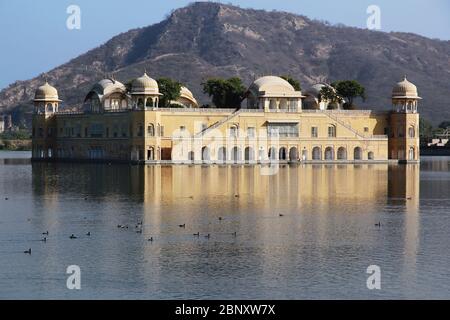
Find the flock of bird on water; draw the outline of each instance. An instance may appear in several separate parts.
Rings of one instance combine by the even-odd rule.
[[[142,221],[139,221],[135,226],[136,231],[135,232],[140,234],[142,233],[143,223]],[[47,242],[47,237],[44,237],[49,235],[49,231],[48,230],[42,233],[45,236],[39,241],[43,242]],[[116,228],[123,229],[128,229],[130,225],[123,225],[119,224]],[[29,249],[24,251],[25,254],[31,254],[32,250],[30,247]],[[71,234],[69,238],[71,239],[75,239],[79,238],[74,234]],[[209,239],[212,235],[209,233],[204,235],[204,238]],[[181,228],[186,228],[186,224],[185,223],[183,224],[179,224],[178,227]],[[200,237],[200,232],[198,232],[193,234],[194,237]],[[155,238],[151,237],[147,239],[149,242],[153,242]],[[237,237],[237,233],[236,231],[230,234],[234,237]],[[86,233],[86,236],[91,236],[91,232],[90,231]],[[223,219],[222,217],[218,217],[219,222],[220,221],[224,220]],[[237,199],[240,195],[234,195]],[[280,217],[284,216],[283,214],[279,214]],[[6,196],[5,200],[10,200]],[[189,197],[192,199],[193,197],[194,196]],[[87,201],[87,198],[83,199]]]
[[[135,225],[136,233],[142,234],[143,223],[144,222],[140,221]],[[122,225],[118,224],[117,228],[123,229],[127,229],[130,227],[127,225]],[[24,251],[24,253],[29,254],[31,254],[32,250],[30,247],[28,250]],[[204,238],[208,239],[212,236],[209,232],[208,234],[204,235]],[[185,223],[183,224],[179,224],[178,227],[181,228],[186,228],[186,224]],[[381,228],[381,222],[375,223],[375,227]],[[42,233],[42,235],[46,236],[50,235],[48,229],[47,231]],[[78,237],[73,234],[71,234],[70,239],[77,239]],[[200,237],[200,232],[198,232],[193,234],[194,237]],[[40,241],[45,242],[47,241],[47,237],[43,237]],[[150,242],[153,242],[155,238],[151,237],[147,240]],[[236,231],[230,234],[233,235],[231,236],[237,237],[237,233]],[[219,222],[220,221],[224,220],[223,219],[222,217],[218,217]],[[91,234],[92,233],[88,232],[87,231],[86,236],[90,236]],[[280,213],[278,217],[283,217],[284,215]],[[236,193],[235,198],[240,197]],[[9,200],[9,198],[5,198],[5,200]],[[189,198],[193,198],[192,196]],[[84,199],[87,200],[87,198]]]

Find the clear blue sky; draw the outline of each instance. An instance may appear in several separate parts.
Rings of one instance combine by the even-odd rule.
[[[103,43],[113,36],[133,28],[147,26],[162,20],[173,9],[184,6],[193,1],[177,0],[70,0],[0,0],[0,89],[17,80],[26,80],[61,64]],[[312,18],[364,28],[368,16],[366,12],[368,5],[375,4],[381,8],[381,31],[400,31],[417,33],[428,37],[450,40],[450,1],[446,0],[322,0],[233,0],[217,2],[230,3],[246,8],[271,9],[287,11],[304,15]],[[81,7],[81,30],[69,30],[66,26],[67,15],[66,10],[71,3]]]

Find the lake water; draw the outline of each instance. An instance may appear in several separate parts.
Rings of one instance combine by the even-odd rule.
[[[31,163],[27,152],[0,152],[0,298],[46,298],[205,299],[309,299],[450,298],[450,157],[423,158],[420,165],[363,164],[359,165],[283,165],[272,175],[259,166],[142,166],[95,164],[65,164]],[[81,290],[69,290],[66,286],[66,267],[77,264],[81,269]],[[381,270],[381,290],[367,290],[368,265],[378,265]],[[142,233],[135,232],[135,225],[142,220]],[[48,229],[47,242],[39,241]],[[23,253],[32,247],[32,255]],[[69,239],[70,234],[75,234],[78,239]]]

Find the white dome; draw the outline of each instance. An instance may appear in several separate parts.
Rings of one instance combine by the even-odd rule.
[[[144,75],[140,77],[133,80],[132,83],[131,88],[131,92],[134,94],[159,94],[159,89],[157,81],[151,78],[145,73],[144,74]]]
[[[280,95],[288,93],[294,93],[295,91],[294,87],[290,83],[284,79],[280,77],[274,76],[265,76],[260,78],[259,78],[253,82],[249,89],[254,95],[258,95],[258,92],[264,92],[267,94],[280,94]]]
[[[196,100],[191,91],[187,88],[183,86],[182,85],[180,92],[180,98],[183,98],[188,100],[191,101],[194,106],[198,106],[197,100]]]
[[[397,83],[394,87],[392,93],[392,97],[395,98],[419,98],[417,88],[413,83],[409,82],[405,76],[403,80],[403,81]]]
[[[52,101],[59,100],[57,89],[46,82],[45,84],[37,88],[35,92],[35,96],[34,100],[39,101]]]
[[[126,90],[125,86],[120,82],[116,80],[112,79],[103,79],[101,80],[95,84],[91,90],[95,92],[99,95],[104,96],[102,95],[107,95],[112,92],[117,90],[118,91],[125,92]]]

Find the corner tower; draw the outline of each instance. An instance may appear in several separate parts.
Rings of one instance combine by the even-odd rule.
[[[37,88],[35,92],[34,103],[34,111],[32,123],[33,124],[32,131],[32,159],[47,158],[52,158],[55,156],[56,142],[56,120],[54,116],[58,111],[60,101],[58,95],[58,91],[46,81],[45,84]]]
[[[419,148],[419,124],[418,103],[421,97],[419,97],[417,88],[413,83],[409,82],[405,76],[403,80],[395,85],[392,92],[392,102],[393,110],[390,117],[389,153],[389,158],[398,160],[401,162],[418,162],[420,157]]]
[[[34,103],[34,113],[36,114],[45,115],[45,117],[50,116],[58,111],[59,105],[60,100],[59,99],[57,89],[52,86],[46,81],[45,84],[37,88],[35,92]]]

